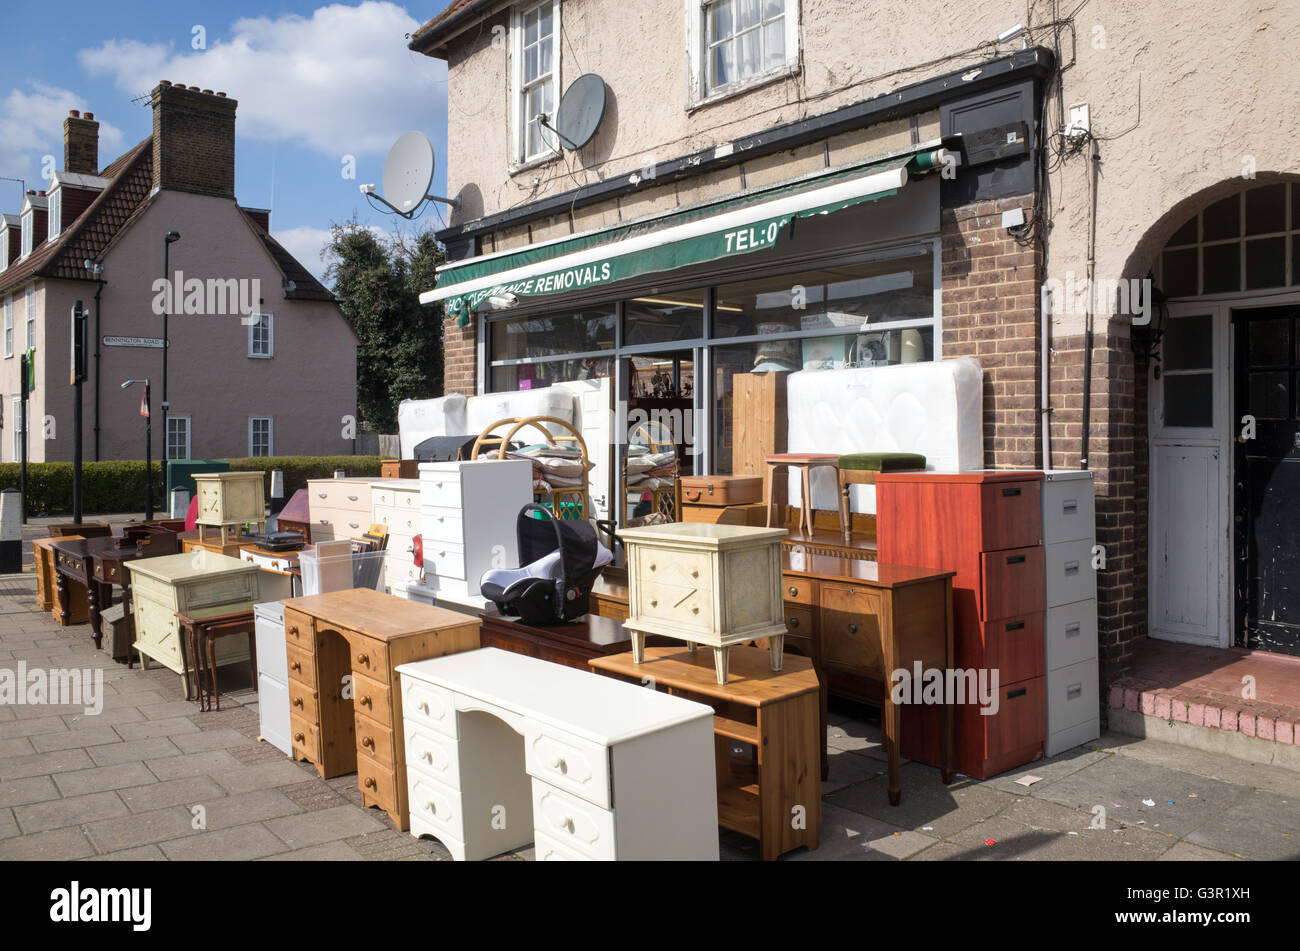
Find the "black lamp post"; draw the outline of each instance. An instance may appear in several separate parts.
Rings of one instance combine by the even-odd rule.
[[[146,419],[146,521],[152,521],[154,513],[152,495],[151,442],[151,384],[149,378],[141,380],[135,379],[126,380],[121,385],[121,389],[127,389],[138,382],[144,386],[144,409],[142,413]]]
[[[170,245],[181,238],[180,233],[173,230],[166,233],[164,237],[164,277],[167,282],[168,293],[165,297],[163,319],[162,403],[162,415],[164,435],[163,457],[164,467],[169,456],[168,437],[168,418],[169,408],[167,384],[167,368],[169,341],[168,330],[168,319],[172,292],[176,291],[172,284],[172,277],[169,267],[169,255]]]

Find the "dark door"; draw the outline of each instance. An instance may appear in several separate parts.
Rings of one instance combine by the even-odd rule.
[[[1300,430],[1297,377],[1300,372],[1300,306],[1233,311],[1235,370],[1234,423],[1237,429],[1234,468],[1235,496],[1235,560],[1236,620],[1234,641],[1237,646],[1300,655]],[[1254,418],[1255,433],[1251,439],[1241,419],[1248,415]]]

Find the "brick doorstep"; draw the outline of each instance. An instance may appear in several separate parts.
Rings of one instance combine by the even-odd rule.
[[[1257,699],[1249,700],[1219,691],[1207,690],[1200,686],[1156,687],[1141,678],[1124,676],[1112,683],[1109,693],[1108,704],[1111,709],[1124,709],[1204,728],[1238,732],[1266,741],[1300,745],[1300,707]],[[1268,725],[1261,728],[1261,721]]]

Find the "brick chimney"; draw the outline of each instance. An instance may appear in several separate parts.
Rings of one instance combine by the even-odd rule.
[[[64,152],[63,169],[70,172],[96,175],[98,171],[98,137],[99,123],[95,121],[93,113],[87,112],[84,117],[76,110],[70,110],[69,115],[63,122]]]
[[[153,115],[153,187],[228,198],[234,198],[235,120],[237,101],[220,92],[213,94],[163,80],[150,92]]]

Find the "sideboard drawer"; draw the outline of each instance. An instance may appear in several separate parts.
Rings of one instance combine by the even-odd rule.
[[[613,813],[539,781],[534,781],[533,787],[534,828],[541,830],[563,844],[593,859],[615,859]]]
[[[541,832],[535,832],[534,852],[536,861],[586,861],[587,857],[574,849]]]
[[[462,501],[461,484],[458,471],[427,476],[421,475],[421,506],[461,509]]]
[[[296,647],[310,653],[314,652],[314,620],[311,616],[286,608],[284,617],[286,644],[291,647]]]
[[[985,551],[1027,547],[1041,544],[1041,479],[1020,482],[993,482],[980,485],[981,519],[981,548]]]
[[[461,794],[419,773],[408,773],[410,814],[413,818],[417,816],[439,834],[448,836],[456,842],[463,842],[465,837]]]
[[[315,726],[302,717],[292,713],[291,707],[290,730],[290,736],[294,752],[296,758],[306,758],[314,764],[320,764],[322,759],[319,735]]]
[[[540,730],[530,724],[531,729],[525,734],[525,767],[530,775],[583,798],[604,808],[611,806],[608,755],[605,748],[553,730]]]
[[[788,635],[795,635],[803,637],[814,637],[816,615],[813,608],[786,604],[784,612]]]
[[[390,537],[399,534],[410,536],[421,532],[421,516],[418,510],[412,509],[402,510],[397,508],[376,506],[373,512],[373,521],[384,525],[388,528]]]
[[[388,648],[383,641],[365,636],[353,631],[341,631],[350,646],[352,667],[356,672],[365,674],[386,685],[389,675]]]
[[[441,541],[432,544],[426,543],[423,555],[425,572],[432,572],[435,576],[465,580],[465,558],[463,550],[460,546]],[[476,584],[478,579],[473,579]]]
[[[355,734],[357,742],[358,752],[366,755],[389,769],[393,769],[396,762],[392,731],[387,726],[357,712],[354,717],[355,721]]]
[[[982,620],[1014,617],[1043,610],[1045,603],[1044,549],[1038,545],[1014,550],[990,551],[981,553],[982,605]]]
[[[189,613],[209,607],[229,605],[232,612],[240,609],[239,602],[258,601],[259,595],[258,569],[250,569],[247,573],[188,585],[183,588],[181,611]]]
[[[368,512],[371,504],[370,488],[368,484],[363,482],[350,482],[339,480],[321,480],[309,482],[309,506],[314,516],[318,509],[333,509],[357,512]]]
[[[397,799],[395,779],[395,773],[393,769],[378,762],[361,749],[357,752],[357,774],[358,786],[364,795],[373,800],[370,804],[379,806],[386,811],[393,812],[397,810]]]
[[[883,647],[880,626],[880,596],[870,589],[827,583],[820,585],[821,606],[818,617],[818,634],[820,639],[823,663],[857,670],[864,670],[883,671]]]
[[[418,512],[420,501],[420,494],[419,489],[397,489],[385,486],[373,486],[372,491],[372,506],[377,509],[382,507],[398,509],[403,511]]]
[[[405,741],[405,761],[407,768],[417,770],[441,782],[450,789],[458,789],[460,784],[459,763],[455,740],[409,722],[404,725]]]
[[[818,582],[797,576],[785,575],[782,579],[782,596],[784,601],[805,605],[815,606],[818,601]]]
[[[297,647],[290,643],[286,643],[288,678],[301,684],[312,690],[318,689],[314,659],[312,654]]]
[[[354,674],[353,693],[355,700],[355,709],[362,714],[384,722],[392,722],[392,701],[390,689],[387,685],[362,675]]]
[[[318,696],[315,690],[295,680],[291,680],[288,685],[290,712],[301,716],[314,723],[320,722]]]
[[[439,687],[405,677],[401,680],[403,696],[403,714],[406,721],[429,727],[447,736],[454,738],[458,736],[457,722],[453,694]]]
[[[430,545],[445,542],[461,543],[464,537],[463,529],[462,510],[458,508],[430,507],[423,508],[420,524],[425,543]]]

